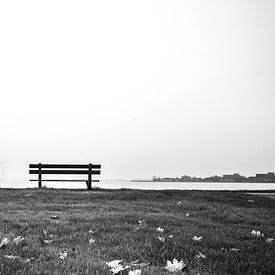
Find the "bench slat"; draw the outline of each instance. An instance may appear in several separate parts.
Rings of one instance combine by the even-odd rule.
[[[29,173],[32,174],[84,174],[88,175],[89,174],[89,170],[40,170],[42,171],[36,170],[29,170]],[[91,170],[91,174],[95,175],[99,175],[101,174],[100,170]]]
[[[60,179],[43,179],[40,181],[47,181],[62,182],[87,182],[87,180],[76,180]],[[31,179],[28,181],[36,181],[36,182],[40,180],[36,179]],[[100,180],[92,180],[92,182],[100,182]]]
[[[89,167],[89,165],[85,164],[41,164],[40,168],[72,168],[79,169],[84,168],[88,169]],[[101,169],[101,165],[97,164],[92,164],[91,168],[94,169]],[[39,164],[31,164],[30,163],[29,168],[39,168]]]

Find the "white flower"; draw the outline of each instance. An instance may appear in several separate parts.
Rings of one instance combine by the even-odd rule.
[[[53,240],[44,240],[42,241],[46,244],[49,244],[53,242]]]
[[[183,202],[180,201],[179,203],[178,201],[178,205],[179,205]]]
[[[170,235],[167,237],[172,238],[173,238],[173,235]]]
[[[1,242],[0,244],[0,248],[1,248],[9,243],[9,239],[8,238],[4,238]]]
[[[138,223],[141,224],[145,221],[143,220],[138,220]]]
[[[189,213],[186,213],[186,217],[189,217]]]
[[[255,237],[264,237],[264,233],[263,235],[260,231],[252,230],[251,233],[252,236]]]
[[[19,236],[15,238],[14,237],[13,242],[17,245],[25,239],[20,237],[22,236]]]
[[[128,275],[141,275],[141,270],[132,270],[134,271],[130,271],[129,270]]]
[[[167,267],[166,265],[165,269],[171,272],[175,272],[182,271],[184,269],[185,265],[183,262],[183,261],[178,262],[178,260],[177,259],[173,259],[173,264],[171,261],[167,260]]]
[[[164,231],[164,229],[160,227],[159,226],[156,230],[159,232],[163,233]]]
[[[267,238],[266,243],[268,243],[268,244],[272,242],[273,242],[274,239],[272,238]]]
[[[106,263],[109,267],[114,268],[115,268],[121,264],[119,263],[123,260],[112,260],[114,261],[106,262]]]
[[[251,199],[249,199],[248,202],[254,203],[255,201]]]
[[[34,257],[28,259],[27,257],[26,262],[30,262],[30,261],[34,260]]]
[[[60,259],[63,260],[67,257],[67,252],[65,251],[63,252],[61,252],[60,255]]]
[[[165,242],[165,238],[160,236],[158,236],[159,240],[164,243]]]
[[[89,241],[90,244],[93,244],[95,241],[95,239],[91,238]]]
[[[197,256],[196,254],[196,258],[206,258],[206,256],[200,252],[199,252]]]
[[[139,259],[136,260],[131,262],[131,265],[134,265],[138,263],[139,261]]]
[[[194,236],[192,239],[195,241],[201,241],[203,237],[201,235],[200,237]]]
[[[127,266],[123,267],[120,263],[118,266],[110,270],[113,274],[117,274],[121,272],[119,271],[122,271],[130,267],[131,266]]]
[[[123,270],[124,270],[123,266],[119,264],[119,265],[114,268],[113,267],[110,271],[114,274],[116,274]]]
[[[16,259],[22,259],[18,256],[8,255],[4,255],[5,258],[13,260]]]
[[[60,218],[56,215],[54,215],[50,218],[54,219],[58,219]]]
[[[88,232],[88,233],[93,234],[95,233],[91,228]]]

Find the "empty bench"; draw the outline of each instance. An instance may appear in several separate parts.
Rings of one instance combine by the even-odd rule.
[[[86,182],[88,191],[92,189],[92,182],[99,182],[99,180],[93,180],[92,175],[101,175],[101,165],[97,164],[90,164],[92,163],[86,164],[45,164],[39,163],[37,164],[29,164],[29,174],[37,174],[39,178],[35,179],[30,179],[30,181],[38,181],[38,188],[42,188],[42,181],[47,181],[82,182]],[[42,175],[87,175],[87,179],[48,179],[42,178]]]

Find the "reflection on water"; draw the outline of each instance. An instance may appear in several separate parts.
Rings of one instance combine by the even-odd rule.
[[[92,184],[95,187],[114,189],[126,188],[135,189],[154,189],[158,190],[167,189],[174,189],[189,190],[193,189],[200,190],[275,190],[275,183],[220,183],[214,182],[210,183],[202,182],[133,182],[126,180],[102,180],[101,182]],[[0,181],[0,188],[37,188],[37,182],[32,182],[25,180],[16,180],[11,181]],[[42,184],[50,188],[86,189],[86,184],[83,182],[45,182]]]

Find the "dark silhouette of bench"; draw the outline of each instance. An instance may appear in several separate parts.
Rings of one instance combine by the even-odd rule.
[[[36,174],[38,175],[38,179],[30,179],[30,181],[38,181],[38,188],[42,188],[42,181],[46,181],[79,182],[86,182],[88,191],[92,189],[92,182],[99,182],[99,180],[92,180],[92,175],[100,175],[101,173],[101,165],[95,164],[45,164],[40,163],[36,164],[31,164],[29,165],[30,171],[29,169],[29,174]],[[79,179],[42,179],[42,175],[50,175],[48,174],[61,175],[87,175],[87,180]]]

